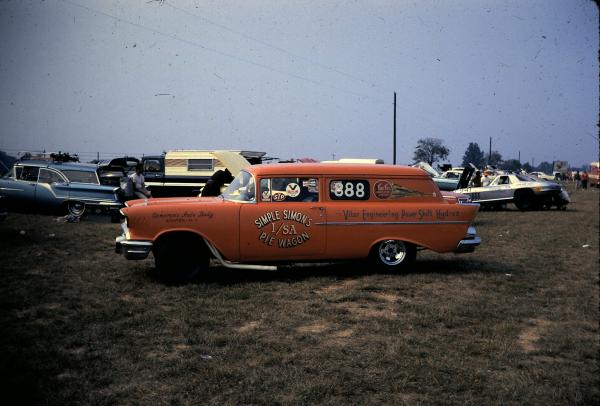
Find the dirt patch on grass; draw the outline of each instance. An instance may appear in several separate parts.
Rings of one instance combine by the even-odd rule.
[[[532,325],[527,327],[519,334],[518,339],[518,344],[524,351],[528,353],[533,352],[539,349],[538,341],[545,333],[547,329],[551,326],[552,322],[542,319],[537,319],[529,321]]]
[[[355,318],[362,319],[380,318],[387,319],[395,319],[398,315],[391,305],[376,303],[367,303],[345,302],[343,303],[337,304],[338,308],[344,309],[350,312]]]
[[[255,330],[261,325],[261,321],[251,321],[247,323],[246,323],[236,330],[240,333],[246,333],[251,332]]]
[[[306,325],[301,326],[297,328],[296,327],[296,331],[301,334],[320,334],[326,331],[330,328],[331,324],[332,323],[322,320]]]

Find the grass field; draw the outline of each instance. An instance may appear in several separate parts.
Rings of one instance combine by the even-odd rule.
[[[102,222],[58,223],[54,217],[11,215],[0,225],[0,259],[3,281],[0,292],[2,397],[16,396],[17,404],[395,404],[600,404],[599,259],[599,190],[572,191],[572,202],[567,211],[518,212],[512,205],[505,211],[479,212],[476,225],[484,242],[474,254],[457,255],[420,252],[413,270],[403,274],[382,274],[361,263],[286,267],[276,272],[238,271],[214,268],[193,284],[180,287],[165,286],[156,279],[152,258],[138,263],[114,254],[114,237],[120,233],[119,225]]]

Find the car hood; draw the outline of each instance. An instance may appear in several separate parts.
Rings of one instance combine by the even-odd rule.
[[[153,206],[175,205],[196,204],[200,203],[209,204],[213,204],[222,203],[223,199],[220,197],[176,197],[174,198],[161,198],[139,199],[133,200],[126,202],[126,207]]]

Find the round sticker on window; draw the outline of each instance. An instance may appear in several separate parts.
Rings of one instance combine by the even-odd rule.
[[[299,196],[300,192],[300,186],[296,183],[289,183],[286,188],[286,193],[289,197],[293,198]]]
[[[375,196],[379,199],[389,199],[391,196],[393,187],[391,183],[387,181],[381,180],[376,182],[375,181],[374,188],[373,186]]]

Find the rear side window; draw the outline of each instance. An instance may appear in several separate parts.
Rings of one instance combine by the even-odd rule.
[[[435,186],[431,178],[424,179],[414,178],[382,178],[354,179],[335,178],[327,181],[328,189],[329,199],[333,201],[372,201],[381,202],[397,200],[408,201],[423,201],[429,199],[439,199]]]
[[[370,184],[368,180],[362,180],[336,179],[330,181],[329,188],[329,195],[331,200],[368,200],[370,197]]]
[[[62,170],[63,173],[67,178],[70,182],[82,183],[99,184],[97,176],[95,172],[91,172],[74,170]]]
[[[60,183],[65,181],[61,175],[54,171],[49,170],[45,169],[41,168],[43,169],[40,169],[39,178],[39,182],[42,183],[48,183],[48,184],[57,182]]]

